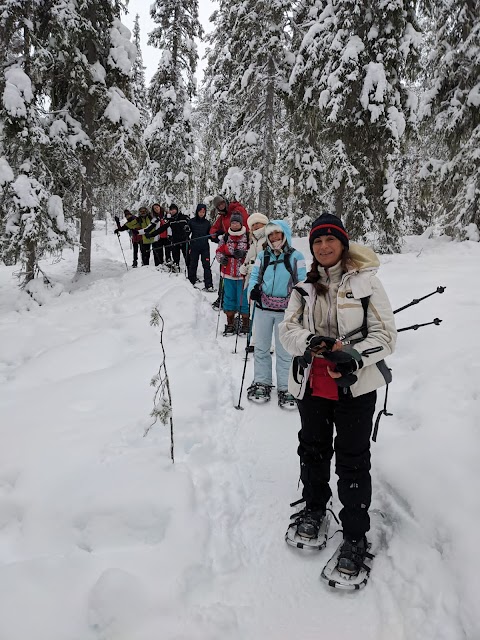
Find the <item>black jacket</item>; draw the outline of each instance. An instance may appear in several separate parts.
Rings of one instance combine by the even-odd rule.
[[[189,220],[189,225],[191,232],[191,244],[192,250],[200,252],[205,249],[208,249],[208,238],[203,237],[209,235],[211,224],[205,217],[200,219],[197,215]],[[194,240],[197,238],[203,238],[199,240]]]
[[[174,243],[183,241],[187,239],[189,232],[189,219],[182,213],[179,212],[173,216],[167,215],[167,222],[169,222],[172,233],[170,237],[171,242]]]

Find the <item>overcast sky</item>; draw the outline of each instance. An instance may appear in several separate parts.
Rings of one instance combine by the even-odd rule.
[[[140,15],[140,23],[141,45],[144,65],[146,68],[146,80],[148,84],[156,70],[161,53],[159,49],[154,48],[147,45],[148,34],[152,31],[155,25],[150,16],[149,10],[153,0],[130,0],[128,8],[128,14],[122,17],[122,22],[132,31],[136,13]],[[212,0],[199,0],[199,14],[200,20],[206,32],[211,31],[212,26],[208,19],[215,9],[216,3]],[[205,50],[205,43],[197,43],[200,57],[199,64],[197,70],[197,77],[200,82],[204,65],[203,57]]]

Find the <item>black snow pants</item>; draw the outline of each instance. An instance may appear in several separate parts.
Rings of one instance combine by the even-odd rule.
[[[143,243],[140,243],[140,248],[142,260],[142,266],[149,265],[151,248],[151,243],[147,244]]]
[[[213,283],[210,262],[210,251],[208,246],[202,249],[197,249],[193,243],[189,256],[188,277],[193,286],[196,282],[197,278],[197,270],[199,258],[201,258],[204,274],[204,282],[205,288],[209,288],[213,287]]]
[[[162,265],[164,262],[164,248],[168,240],[162,238],[152,244],[153,255],[154,259],[155,266]]]
[[[313,510],[324,510],[332,494],[329,484],[331,461],[335,449],[335,463],[338,480],[338,495],[343,507],[339,515],[345,535],[353,539],[359,539],[370,529],[370,521],[368,511],[371,501],[370,450],[370,439],[376,400],[376,391],[353,398],[350,393],[344,395],[339,388],[340,399],[336,401],[312,396],[308,386],[304,398],[297,401],[302,424],[299,434],[300,477],[303,484],[303,496],[306,502],[306,507]],[[334,440],[334,426],[337,434]]]
[[[181,244],[177,244],[171,247],[171,255],[174,263],[178,266],[180,263],[180,257],[182,253],[186,264],[188,265],[187,242]]]

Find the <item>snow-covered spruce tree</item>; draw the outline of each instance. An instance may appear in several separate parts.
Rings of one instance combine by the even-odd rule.
[[[414,121],[415,102],[413,93],[406,88],[403,81],[416,65],[421,37],[415,27],[414,0],[374,0],[368,3],[357,0],[327,0],[321,3],[307,0],[311,6],[305,13],[309,18],[291,77],[291,86],[298,102],[303,102],[319,112],[306,119],[306,126],[312,126],[326,147],[327,181],[334,209],[344,220],[354,237],[367,239],[382,251],[393,251],[399,248],[402,225],[402,214],[399,210],[399,177],[396,169],[403,136]]]
[[[277,137],[281,107],[279,94],[285,85],[286,25],[287,15],[292,3],[286,0],[246,0],[241,3],[226,3],[219,8],[229,13],[222,19],[231,26],[227,37],[229,46],[224,58],[228,71],[222,71],[221,76],[229,78],[229,84],[225,98],[232,109],[232,131],[227,141],[224,155],[230,167],[224,182],[224,189],[243,201],[249,209],[258,208],[263,211],[273,212],[275,167],[277,154]]]
[[[43,3],[30,1],[21,2],[6,0],[0,4],[0,181],[0,258],[11,265],[19,259],[22,263],[22,286],[27,285],[35,277],[39,260],[46,254],[59,252],[65,244],[73,241],[72,229],[65,222],[62,200],[56,190],[53,167],[49,166],[48,155],[51,141],[48,134],[48,119],[43,110],[46,97],[45,80],[50,68],[42,55],[43,44],[41,37],[41,28]]]
[[[286,92],[286,131],[281,144],[279,162],[281,166],[285,195],[289,196],[293,186],[293,223],[294,229],[301,232],[308,225],[324,210],[329,208],[330,202],[327,192],[326,179],[327,146],[320,132],[323,121],[319,110],[311,97],[311,85],[317,51],[313,47],[309,48],[308,55],[304,54],[304,38],[315,25],[320,9],[319,3],[308,0],[301,0],[294,8],[291,19],[291,31],[292,35],[290,53],[287,59],[290,70],[289,87]],[[318,101],[318,91],[315,96]]]
[[[191,102],[196,90],[195,72],[198,59],[197,47],[193,39],[202,37],[203,31],[198,18],[198,0],[156,0],[151,9],[151,15],[157,26],[149,35],[149,43],[163,50],[162,56],[149,89],[149,101],[153,118],[145,134],[145,138],[150,160],[145,191],[163,202],[173,201],[184,207],[191,204],[192,175],[194,170],[193,161],[193,139],[191,123]]]
[[[204,183],[205,193],[214,194],[222,192],[224,180],[227,175],[229,167],[228,148],[228,141],[234,136],[233,113],[235,104],[231,100],[229,92],[232,76],[233,63],[231,55],[231,34],[235,19],[235,14],[232,10],[236,3],[231,0],[220,0],[218,9],[214,11],[209,20],[214,24],[214,29],[206,36],[206,40],[209,44],[206,55],[207,63],[204,75],[203,89],[199,99],[196,116],[204,126],[200,130],[201,141],[200,146],[201,177],[200,184]]]
[[[142,131],[144,131],[150,119],[150,115],[148,107],[148,101],[145,76],[145,68],[143,64],[143,58],[141,50],[140,34],[139,15],[137,14],[135,18],[133,33],[133,39],[136,49],[136,56],[132,68],[132,101],[139,110],[141,115],[140,122]]]
[[[421,113],[424,118],[429,116],[434,128],[434,141],[441,153],[432,155],[423,170],[432,186],[447,232],[461,239],[480,240],[480,25],[478,0],[445,0],[431,5],[432,17],[436,19],[436,36],[427,67],[431,70],[431,87],[426,93],[422,106]]]
[[[77,273],[89,273],[91,266],[91,239],[97,192],[106,185],[121,185],[134,177],[138,159],[140,132],[140,113],[132,101],[131,68],[136,56],[136,48],[130,40],[130,31],[118,20],[123,5],[115,0],[85,0],[75,5],[58,0],[52,7],[51,72],[55,80],[51,95],[52,112],[56,115],[52,125],[59,138],[66,137],[73,149],[79,165],[80,191],[80,246]]]

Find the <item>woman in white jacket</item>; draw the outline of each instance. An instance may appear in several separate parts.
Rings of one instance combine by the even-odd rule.
[[[259,253],[264,250],[267,245],[267,241],[265,233],[265,228],[269,221],[266,215],[259,212],[255,212],[249,216],[248,221],[250,232],[250,245],[244,262],[240,269],[240,273],[245,277],[244,284],[244,289],[247,290],[251,274],[256,260]],[[255,337],[255,332],[253,324],[252,331],[248,349],[249,353],[254,351]],[[250,318],[252,315],[253,303],[250,306]]]
[[[331,459],[335,448],[339,498],[343,507],[340,513],[344,536],[336,569],[343,574],[356,575],[363,566],[368,545],[365,535],[370,527],[368,511],[371,502],[370,439],[376,400],[376,389],[390,381],[390,372],[383,359],[394,351],[396,339],[394,316],[387,296],[376,274],[379,264],[376,254],[369,248],[351,244],[340,218],[326,212],[313,223],[308,240],[314,261],[305,281],[294,288],[280,329],[280,339],[285,349],[294,357],[290,372],[289,391],[296,397],[301,419],[298,449],[305,507],[295,520],[297,535],[311,540],[317,539],[331,494],[329,483]],[[334,442],[334,425],[337,433]]]

